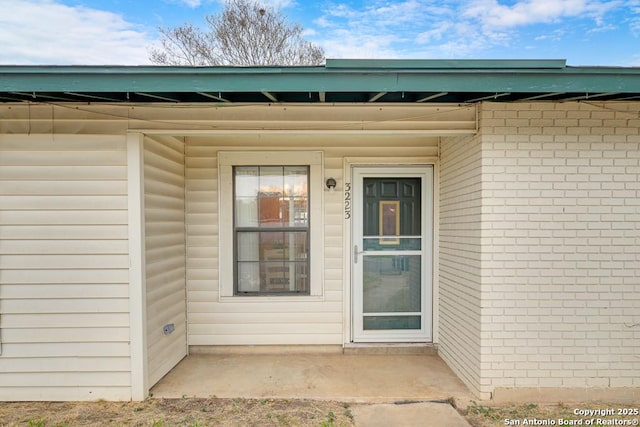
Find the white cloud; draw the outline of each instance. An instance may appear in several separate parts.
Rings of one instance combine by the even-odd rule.
[[[425,31],[421,32],[416,36],[416,42],[420,44],[426,44],[436,42],[442,40],[451,30],[453,26],[453,23],[448,21],[444,21]]]
[[[75,7],[66,6],[51,0],[0,0],[0,9],[11,12],[0,14],[0,64],[80,64],[93,65],[97,64],[126,65],[149,64],[147,47],[151,44],[151,40],[143,30],[128,22],[120,15],[109,12],[79,6]]]
[[[617,6],[618,2],[605,2],[594,0],[531,0],[519,1],[510,6],[501,4],[496,0],[472,0],[462,15],[466,18],[477,20],[484,25],[501,28],[543,23],[553,23],[567,17],[588,17],[600,23],[604,14],[613,7]]]
[[[273,7],[271,8],[277,9],[281,9],[293,6],[296,4],[294,0],[257,0],[258,2],[264,6]]]
[[[203,1],[199,0],[162,0],[166,3],[186,6],[190,8],[196,8],[201,6]]]

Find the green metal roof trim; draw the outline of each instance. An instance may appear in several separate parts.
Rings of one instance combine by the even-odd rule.
[[[469,103],[483,100],[504,101],[535,100],[575,100],[579,99],[622,100],[640,99],[640,68],[608,67],[568,67],[564,60],[330,60],[324,66],[312,67],[177,67],[155,66],[0,66],[0,101],[71,102],[446,102]]]

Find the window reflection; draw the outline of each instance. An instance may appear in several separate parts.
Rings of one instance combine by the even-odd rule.
[[[236,289],[238,293],[274,293],[309,292],[308,272],[309,268],[308,245],[309,206],[308,195],[308,184],[309,168],[305,166],[243,166],[234,168],[236,248],[235,252],[236,266]]]

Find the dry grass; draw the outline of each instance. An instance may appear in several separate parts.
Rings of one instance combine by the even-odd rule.
[[[465,413],[467,420],[474,427],[489,427],[510,425],[588,425],[587,420],[594,419],[593,426],[604,425],[610,425],[606,423],[598,424],[597,420],[628,420],[630,425],[637,425],[637,421],[640,417],[636,415],[591,416],[574,414],[575,409],[597,410],[626,408],[635,409],[640,408],[640,404],[630,405],[611,403],[604,403],[566,404],[560,403],[553,405],[540,405],[534,404],[493,406],[471,405]],[[530,420],[553,420],[556,424],[535,424]],[[559,423],[559,419],[568,421],[564,424]],[[513,420],[511,424],[508,420]],[[570,424],[573,420],[574,424]]]
[[[0,426],[52,427],[77,426],[149,426],[157,427],[180,426],[321,426],[355,426],[348,405],[337,402],[273,399],[229,399],[207,398],[186,398],[182,399],[148,399],[143,402],[40,402],[0,403]]]

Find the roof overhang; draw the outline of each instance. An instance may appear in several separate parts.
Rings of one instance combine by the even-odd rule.
[[[89,103],[452,103],[464,104],[484,101],[507,102],[527,101],[640,100],[640,67],[571,67],[563,60],[328,60],[324,66],[312,67],[177,67],[155,66],[0,66],[0,102],[29,102],[52,103],[74,102]]]

